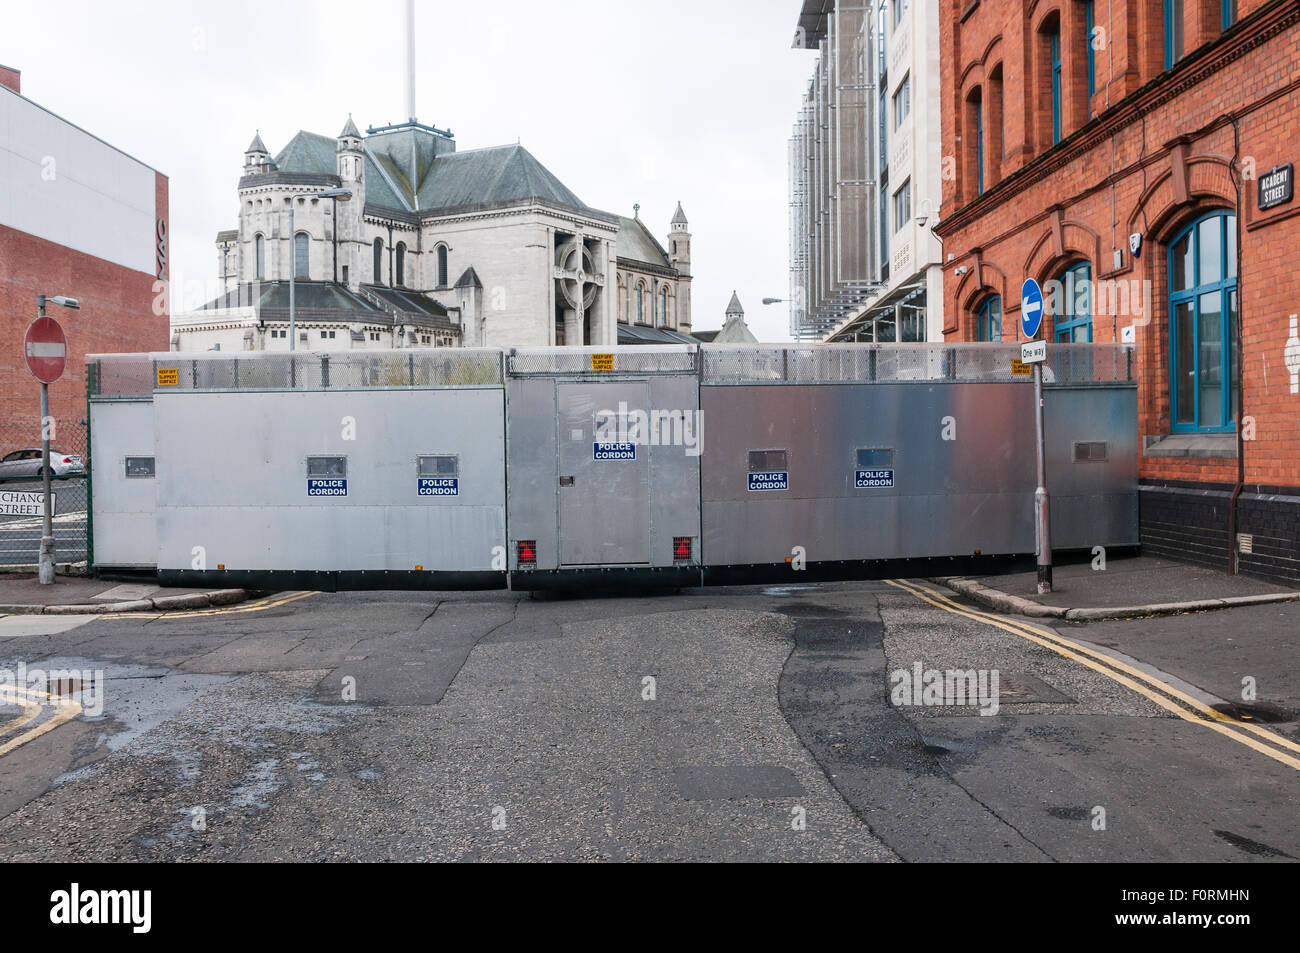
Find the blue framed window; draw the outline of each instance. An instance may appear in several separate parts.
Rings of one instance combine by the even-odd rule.
[[[1221,21],[1222,29],[1226,30],[1234,24],[1237,20],[1237,0],[1222,0],[1222,17]]]
[[[977,189],[977,194],[982,194],[984,190],[984,143],[983,120],[982,99],[976,99],[974,103],[975,133],[976,141]]]
[[[899,24],[902,20],[902,16],[910,6],[908,0],[895,0],[894,5],[894,23]]]
[[[1084,7],[1085,31],[1084,35],[1087,67],[1087,87],[1089,99],[1088,108],[1088,114],[1091,118],[1092,112],[1091,98],[1096,93],[1096,60],[1093,42],[1093,35],[1095,27],[1095,7],[1094,0],[1085,0]]]
[[[1062,137],[1061,97],[1062,69],[1059,28],[1055,28],[1048,34],[1051,71],[1052,123],[1052,144],[1058,143]]]
[[[998,342],[1002,341],[1001,328],[1002,310],[1000,296],[995,295],[982,304],[977,312],[977,341]]]
[[[1169,246],[1168,261],[1171,428],[1173,432],[1229,432],[1234,430],[1237,367],[1233,351],[1238,317],[1236,258],[1236,217],[1232,212],[1223,211],[1206,214],[1183,230]]]
[[[1184,49],[1184,0],[1163,0],[1164,18],[1164,35],[1165,69],[1171,68],[1177,61],[1183,57]]]
[[[1070,267],[1061,277],[1063,296],[1060,310],[1054,317],[1055,339],[1056,343],[1090,343],[1093,339],[1093,292],[1090,262],[1080,262]]]

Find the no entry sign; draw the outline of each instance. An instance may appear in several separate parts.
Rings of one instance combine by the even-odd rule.
[[[57,321],[48,317],[41,317],[32,323],[27,330],[24,341],[24,354],[28,368],[37,380],[46,384],[51,384],[57,381],[64,373],[66,361],[66,340],[63,330]]]

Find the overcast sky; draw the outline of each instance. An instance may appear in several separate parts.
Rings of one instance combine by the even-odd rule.
[[[693,232],[694,328],[719,328],[732,288],[739,291],[750,327],[762,341],[788,338],[786,305],[761,306],[761,297],[788,294],[787,139],[815,54],[790,49],[800,0],[476,0],[417,0],[417,111],[420,121],[452,130],[462,150],[519,141],[585,202],[597,208],[626,215],[640,202],[642,218],[662,242],[677,200],[682,200]],[[404,120],[404,0],[334,2],[227,0],[47,0],[5,4],[0,63],[21,70],[24,95],[170,176],[173,281],[215,280],[214,233],[237,224],[236,188],[245,149],[257,128],[273,154],[300,128],[336,136],[350,111],[361,128]]]

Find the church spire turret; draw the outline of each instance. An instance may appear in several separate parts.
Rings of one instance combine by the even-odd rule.
[[[268,165],[270,160],[270,155],[260,136],[259,129],[245,152],[245,174],[261,171],[262,167]]]

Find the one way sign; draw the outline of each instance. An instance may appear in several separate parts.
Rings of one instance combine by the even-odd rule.
[[[1033,339],[1038,333],[1043,317],[1043,297],[1041,289],[1037,281],[1031,278],[1026,280],[1022,285],[1021,302],[1021,320],[1022,330],[1026,338]]]

